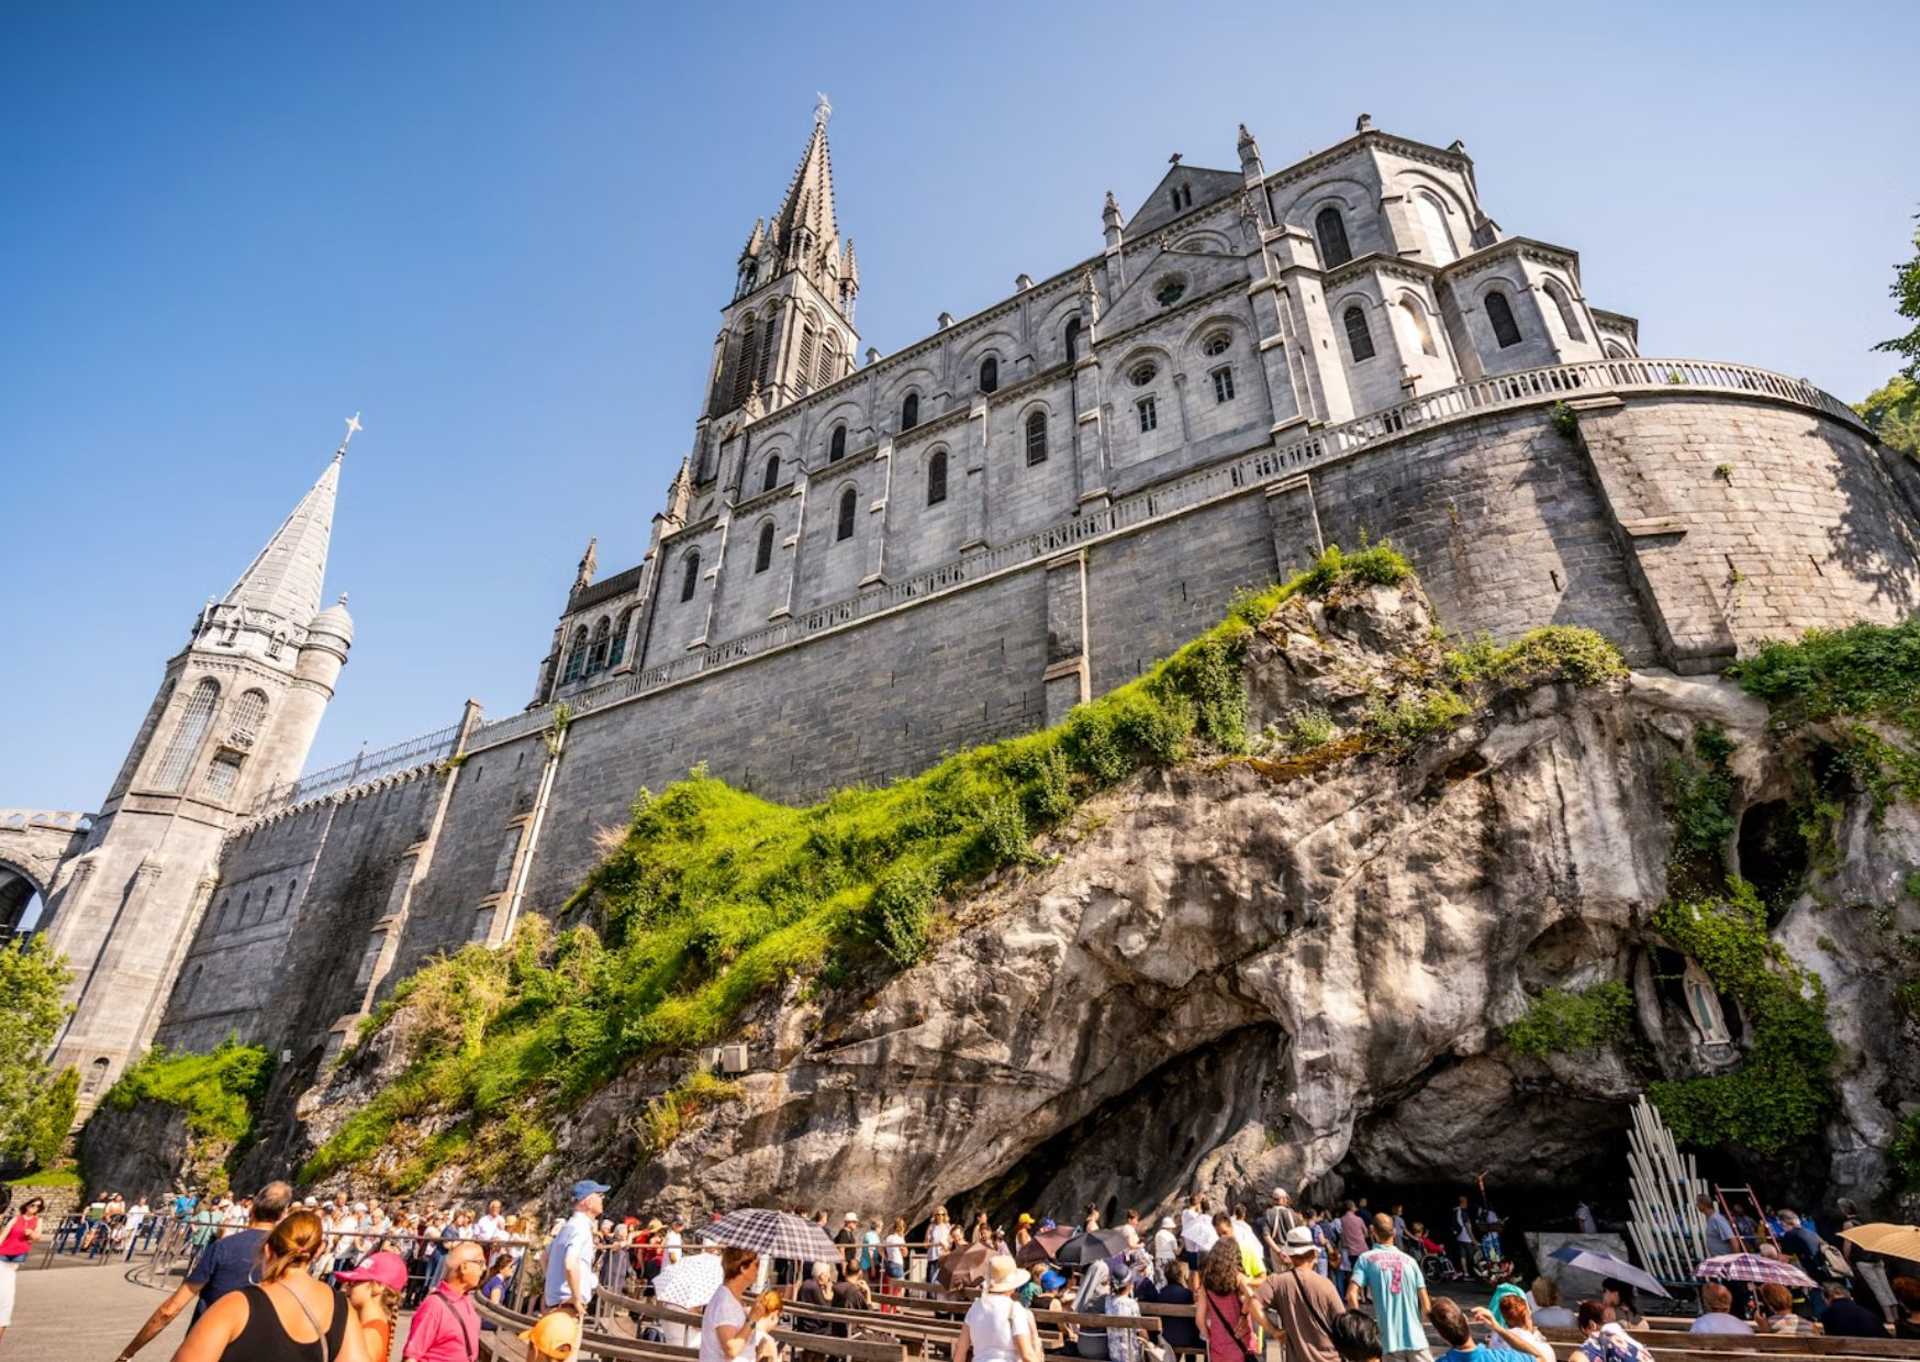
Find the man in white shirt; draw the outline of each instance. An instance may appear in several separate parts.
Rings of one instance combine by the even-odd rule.
[[[574,1210],[549,1247],[545,1268],[545,1306],[549,1309],[566,1307],[584,1318],[598,1282],[592,1265],[595,1258],[595,1223],[604,1208],[604,1193],[611,1188],[590,1179],[582,1179],[574,1184],[572,1191]]]
[[[1200,1261],[1218,1240],[1218,1232],[1214,1229],[1204,1196],[1195,1193],[1181,1215],[1181,1240],[1188,1257],[1189,1265],[1197,1269]]]
[[[502,1240],[508,1237],[505,1230],[502,1202],[496,1199],[489,1202],[486,1213],[480,1217],[475,1227],[474,1238],[481,1241],[490,1242]]]
[[[663,1241],[663,1262],[669,1266],[679,1262],[683,1257],[684,1235],[684,1218],[676,1214],[672,1219],[670,1227]]]

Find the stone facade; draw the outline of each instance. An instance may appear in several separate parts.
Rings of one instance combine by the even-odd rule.
[[[341,775],[284,789],[351,637],[343,613],[308,611],[286,636],[301,665],[274,673],[259,650],[227,661],[218,620],[204,621],[168,676],[193,682],[199,668],[240,664],[312,697],[289,730],[255,746],[229,799],[156,794],[124,776],[55,891],[51,932],[85,969],[82,1007],[61,1054],[108,1077],[146,1040],[203,1049],[233,1032],[283,1053],[282,1086],[297,1091],[391,986],[432,952],[504,940],[522,913],[559,911],[642,786],[658,789],[699,762],[733,783],[785,801],[910,773],[957,749],[1061,720],[1073,704],[1120,684],[1219,618],[1237,592],[1271,583],[1331,544],[1389,537],[1412,558],[1447,629],[1507,636],[1548,622],[1591,625],[1639,664],[1707,671],[1763,638],[1810,624],[1900,617],[1920,599],[1919,479],[1879,450],[1844,406],[1809,385],[1740,366],[1640,359],[1634,319],[1588,307],[1572,251],[1501,233],[1481,208],[1466,155],[1362,129],[1334,148],[1270,175],[1243,129],[1238,172],[1175,166],[1129,221],[1108,201],[1103,251],[889,356],[854,365],[857,268],[837,232],[823,119],[772,222],[758,223],[743,254],[688,458],[671,484],[643,561],[596,581],[594,549],[581,561],[526,712],[487,722],[471,704],[455,727]],[[170,689],[137,740],[128,771],[146,772],[146,744],[178,723]],[[112,873],[77,895],[83,869],[111,860]],[[333,670],[303,675],[309,651]]]

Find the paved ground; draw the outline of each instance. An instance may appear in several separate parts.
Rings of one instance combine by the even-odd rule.
[[[129,1266],[118,1261],[89,1264],[64,1256],[55,1267],[41,1268],[37,1253],[33,1265],[19,1272],[13,1323],[0,1343],[0,1362],[110,1362],[161,1300],[165,1292],[129,1281]],[[166,1362],[185,1335],[185,1311],[180,1319],[141,1354],[142,1361]]]

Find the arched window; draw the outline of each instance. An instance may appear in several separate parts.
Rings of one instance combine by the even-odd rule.
[[[931,506],[943,503],[947,498],[948,454],[943,450],[934,452],[928,461],[926,505]]]
[[[1521,343],[1522,337],[1507,297],[1500,290],[1491,290],[1485,297],[1485,309],[1499,347],[1506,348]]]
[[[110,1067],[110,1060],[104,1056],[95,1059],[90,1065],[87,1077],[83,1085],[83,1092],[89,1095],[99,1092],[105,1084]]]
[[[826,387],[838,377],[837,358],[837,350],[834,338],[830,335],[820,350],[816,369],[815,380],[816,387]]]
[[[611,667],[620,665],[625,657],[635,609],[629,607],[620,617],[613,633],[607,664]]]
[[[816,336],[812,326],[803,327],[796,373],[796,384],[798,391],[804,394],[810,389],[815,358]]]
[[[680,600],[686,602],[692,600],[697,587],[700,565],[700,559],[697,551],[689,551],[683,561],[683,579]]]
[[[1577,342],[1584,342],[1586,338],[1570,294],[1557,280],[1548,279],[1543,286],[1554,303],[1561,319],[1563,327],[1570,339]]]
[[[1422,311],[1412,300],[1404,297],[1398,301],[1398,307],[1408,329],[1408,334],[1417,344],[1422,353],[1429,356],[1437,356],[1438,352],[1430,328]]]
[[[1336,207],[1329,205],[1318,213],[1315,219],[1315,233],[1319,243],[1323,268],[1331,269],[1353,259],[1342,215]]]
[[[1609,358],[1616,359],[1626,359],[1630,357],[1629,353],[1626,348],[1617,342],[1609,340],[1604,344],[1604,351]]]
[[[282,904],[282,916],[291,909],[298,884],[297,880],[291,880],[287,887],[287,891]]]
[[[846,456],[847,429],[844,423],[835,425],[830,438],[829,453],[829,462],[834,462],[842,459]]]
[[[1443,207],[1433,195],[1424,191],[1414,194],[1415,205],[1433,263],[1445,266],[1457,259],[1457,252]]]
[[[1044,463],[1047,457],[1047,417],[1045,412],[1036,410],[1029,415],[1026,422],[1026,462],[1029,467]]]
[[[1063,337],[1066,358],[1069,363],[1076,361],[1078,356],[1078,347],[1082,326],[1080,318],[1076,317],[1069,320],[1064,330]]]
[[[262,726],[268,707],[268,699],[265,693],[258,689],[249,689],[240,696],[233,709],[227,729],[236,740],[245,741],[257,737]]]
[[[567,657],[562,679],[563,684],[577,680],[585,671],[589,647],[589,635],[585,625],[581,625],[575,631]]]
[[[993,393],[998,388],[999,377],[997,356],[989,355],[982,362],[979,369],[978,386],[980,392],[984,394]]]
[[[843,493],[839,501],[836,528],[836,541],[843,541],[852,537],[854,533],[857,498],[856,490],[850,485]]]
[[[1348,337],[1351,355],[1355,362],[1363,361],[1374,357],[1376,352],[1363,308],[1357,304],[1347,308],[1343,315],[1343,323]]]
[[[270,915],[273,903],[274,893],[274,886],[268,885],[265,891],[259,916],[254,921],[264,921]]]
[[[908,392],[902,403],[900,418],[900,429],[904,432],[912,429],[918,425],[920,401],[917,392]]]
[[[759,357],[757,325],[756,319],[750,315],[745,322],[735,369],[732,399],[732,405],[738,407],[745,402],[751,387]]]
[[[604,616],[598,621],[593,634],[586,669],[588,676],[606,669],[610,644],[611,623],[609,618]]]
[[[237,786],[243,759],[236,753],[225,750],[217,750],[208,768],[204,786],[205,793],[213,798],[226,799]]]
[[[754,570],[756,574],[765,572],[769,569],[774,545],[775,533],[773,522],[769,521],[762,524],[759,533],[756,550]]]
[[[219,684],[211,678],[202,678],[188,698],[154,777],[154,786],[165,791],[177,791],[183,788],[189,770],[193,768],[195,756],[210,726],[220,693]]]
[[[768,320],[765,334],[760,341],[756,379],[763,390],[767,389],[771,365],[776,349],[776,327],[774,319],[770,316]]]
[[[1217,357],[1227,351],[1231,344],[1231,338],[1227,332],[1221,331],[1210,334],[1202,344],[1202,353],[1208,357]]]
[[[780,461],[778,455],[773,455],[768,458],[765,468],[762,492],[772,492],[779,484]]]

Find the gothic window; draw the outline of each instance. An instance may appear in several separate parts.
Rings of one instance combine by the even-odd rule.
[[[218,683],[210,678],[202,678],[190,696],[180,715],[168,746],[155,773],[153,784],[162,791],[178,791],[183,788],[189,771],[193,768],[195,755],[211,724],[220,691]]]
[[[1217,403],[1224,403],[1232,400],[1235,394],[1232,367],[1223,367],[1212,371],[1211,376]]]
[[[585,670],[589,644],[589,636],[586,628],[583,624],[575,631],[568,651],[562,676],[562,685],[579,679]]]
[[[110,1068],[110,1060],[103,1056],[92,1061],[87,1077],[83,1085],[83,1093],[89,1095],[100,1091],[104,1085]]]
[[[846,456],[847,429],[844,423],[835,425],[830,438],[829,453],[829,462],[834,462],[842,459]]]
[[[683,577],[680,599],[683,603],[693,599],[697,587],[700,565],[700,559],[697,551],[689,551],[684,558]]]
[[[1432,194],[1423,191],[1414,195],[1415,205],[1433,262],[1439,265],[1446,265],[1457,259],[1457,253],[1442,205]]]
[[[1342,216],[1338,209],[1330,205],[1319,212],[1315,219],[1315,233],[1319,243],[1323,268],[1330,269],[1350,261],[1353,257]]]
[[[999,383],[999,372],[997,356],[989,355],[982,362],[979,369],[978,386],[980,393],[990,394],[997,390]]]
[[[813,367],[815,360],[816,338],[813,326],[807,326],[803,328],[796,374],[796,385],[799,392],[803,394],[810,389]]]
[[[1570,294],[1556,280],[1548,279],[1544,285],[1545,290],[1555,305],[1569,339],[1582,343],[1586,339]]]
[[[282,902],[282,915],[284,916],[291,908],[297,888],[297,880],[289,881],[286,894]]]
[[[1029,467],[1044,463],[1047,457],[1048,422],[1044,411],[1034,411],[1028,417],[1026,423],[1026,462]]]
[[[934,452],[928,463],[926,500],[928,507],[940,504],[947,500],[948,456],[945,450]]]
[[[1522,337],[1506,295],[1498,290],[1491,290],[1485,297],[1485,309],[1499,348],[1508,348],[1521,342]]]
[[[274,893],[274,887],[270,885],[266,888],[259,914],[255,921],[265,921],[270,914],[272,908]]]
[[[1216,357],[1226,352],[1231,345],[1231,338],[1227,332],[1214,332],[1206,338],[1202,345],[1202,353],[1208,357]]]
[[[1141,362],[1133,367],[1128,374],[1129,381],[1135,386],[1144,386],[1152,381],[1157,375],[1157,367],[1151,360]]]
[[[736,407],[744,404],[750,390],[758,358],[757,323],[751,315],[746,320],[735,370],[732,400],[732,405]]]
[[[769,457],[765,466],[762,493],[773,491],[779,485],[780,461],[777,454]]]
[[[592,675],[606,669],[610,643],[611,621],[604,616],[598,621],[593,634],[586,669],[587,674]]]
[[[1187,291],[1187,283],[1183,275],[1174,275],[1164,279],[1157,285],[1154,295],[1157,302],[1164,307],[1174,305]]]
[[[763,391],[767,388],[771,364],[776,347],[776,334],[774,322],[770,316],[766,329],[766,334],[761,340],[758,358],[757,379]]]
[[[826,387],[837,378],[837,367],[835,363],[837,352],[830,336],[827,343],[820,348],[816,369],[815,387]]]
[[[1067,361],[1071,363],[1077,360],[1079,339],[1082,331],[1082,322],[1077,316],[1068,321],[1063,333],[1064,347]]]
[[[245,925],[250,909],[251,899],[251,890],[244,892],[239,910],[227,926],[231,929]]]
[[[1150,395],[1136,401],[1136,407],[1140,431],[1144,433],[1157,429],[1157,405],[1155,397]]]
[[[613,634],[607,663],[610,667],[620,665],[625,657],[634,614],[633,608],[629,607],[621,616]]]
[[[900,418],[900,428],[902,432],[915,428],[919,422],[919,412],[920,402],[918,392],[908,392],[902,403]]]
[[[855,489],[850,486],[843,493],[839,501],[836,528],[836,541],[843,541],[852,537],[854,533],[857,498]]]
[[[1429,356],[1437,356],[1438,352],[1430,327],[1422,310],[1412,299],[1403,297],[1397,302],[1400,313],[1406,324],[1409,333],[1417,343],[1422,353]]]
[[[236,787],[241,766],[241,758],[237,753],[222,750],[216,754],[209,766],[205,783],[205,792],[211,797],[224,799],[230,795]]]
[[[227,730],[237,741],[250,742],[258,736],[268,707],[268,699],[263,691],[255,688],[244,692],[235,704]]]
[[[769,521],[762,524],[759,533],[756,551],[754,570],[756,574],[766,572],[770,567],[774,543],[775,533],[773,523]]]
[[[1343,322],[1347,335],[1352,358],[1356,363],[1373,358],[1376,352],[1363,308],[1357,304],[1347,308],[1343,315]]]

